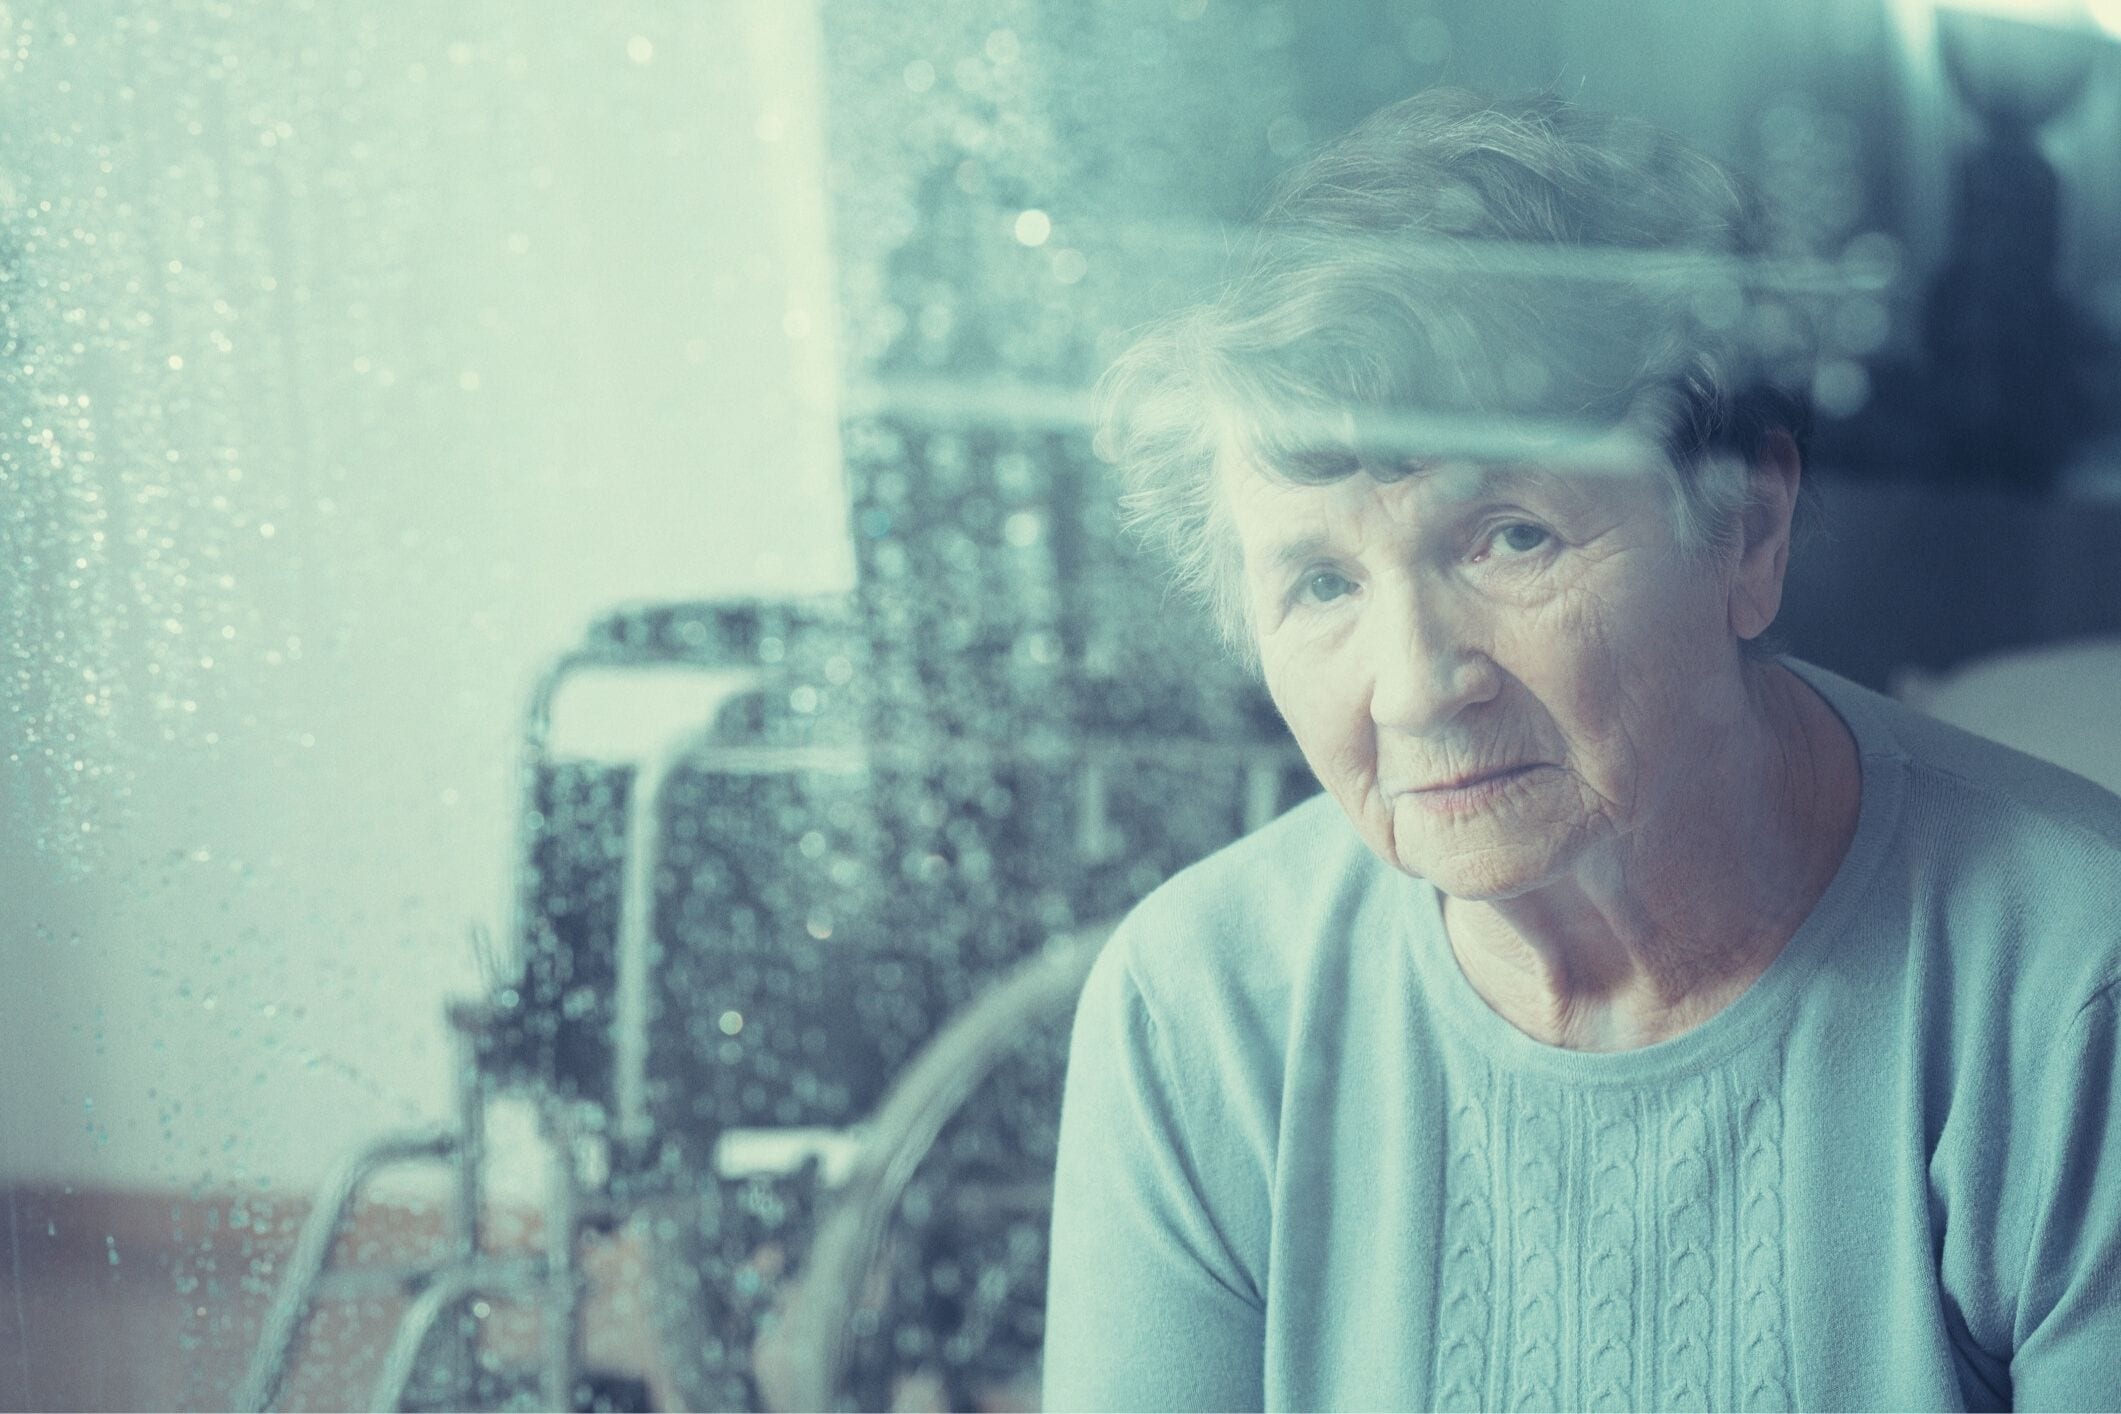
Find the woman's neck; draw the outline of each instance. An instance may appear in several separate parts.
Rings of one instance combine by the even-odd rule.
[[[1564,879],[1511,899],[1470,903],[1446,899],[1445,919],[1454,952],[1468,980],[1493,1009],[1532,1038],[1569,1050],[1623,1050],[1653,1044],[1697,1027],[1737,998],[1772,963],[1825,891],[1853,836],[1860,794],[1860,773],[1854,741],[1835,713],[1812,688],[1780,665],[1761,665],[1748,679],[1749,730],[1731,733],[1712,767],[1687,771],[1688,787],[1651,821],[1612,842]]]

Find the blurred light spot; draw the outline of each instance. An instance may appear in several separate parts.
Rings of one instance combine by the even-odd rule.
[[[646,36],[634,35],[626,43],[626,54],[630,61],[637,65],[646,65],[652,61],[654,54],[654,46]]]
[[[907,88],[914,93],[924,93],[931,89],[936,82],[937,74],[933,65],[925,60],[915,60],[905,66],[902,77]]]
[[[719,1016],[718,1027],[725,1036],[735,1036],[741,1032],[744,1024],[744,1018],[740,1012],[733,1010],[726,1010]]]
[[[1891,329],[1888,313],[1882,302],[1872,298],[1860,297],[1845,301],[1833,315],[1834,340],[1840,352],[1857,357],[1875,352],[1884,344]]]
[[[173,370],[181,370],[184,366],[184,361],[182,357],[178,355],[170,355],[167,361],[169,367]]]
[[[1857,234],[1844,247],[1841,259],[1843,268],[1850,278],[1867,285],[1888,286],[1900,277],[1904,261],[1902,247],[1894,237],[1883,231],[1869,231]]]
[[[1270,152],[1278,158],[1288,159],[1299,155],[1309,142],[1308,128],[1301,118],[1292,114],[1285,114],[1272,120],[1267,127],[1265,137]]]
[[[989,59],[999,65],[1014,64],[1021,56],[1021,43],[1014,31],[1007,28],[994,30],[986,39],[983,47]]]
[[[1042,524],[1038,515],[1028,511],[1020,511],[1010,516],[1004,525],[1004,537],[1011,546],[1018,548],[1027,548],[1036,544],[1042,535]]]
[[[1870,377],[1860,364],[1844,359],[1825,362],[1815,375],[1812,389],[1814,401],[1821,411],[1830,416],[1847,417],[1860,410],[1868,399],[1870,388]]]
[[[1072,248],[1062,248],[1053,253],[1052,269],[1055,280],[1064,285],[1072,285],[1081,281],[1088,272],[1088,261],[1081,251]]]
[[[466,369],[459,373],[458,384],[461,390],[468,392],[477,391],[481,385],[481,381],[477,371]]]
[[[1041,247],[1050,236],[1052,228],[1051,219],[1043,210],[1032,208],[1019,212],[1014,224],[1014,234],[1018,242],[1027,247]]]

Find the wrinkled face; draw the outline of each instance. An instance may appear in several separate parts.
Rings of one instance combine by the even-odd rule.
[[[1381,858],[1461,899],[1509,898],[1613,861],[1633,833],[1703,807],[1698,769],[1745,707],[1741,657],[1729,610],[1731,574],[1680,552],[1656,473],[1553,473],[1445,462],[1387,484],[1360,473],[1321,485],[1289,485],[1239,465],[1224,468],[1223,489],[1242,553],[1244,588],[1268,688],[1314,771]]]

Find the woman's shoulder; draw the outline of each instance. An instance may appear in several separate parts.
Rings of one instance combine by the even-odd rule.
[[[1943,720],[1811,665],[1793,664],[1850,726],[1864,758],[1867,788],[1879,770],[1898,765],[1906,772],[1908,826],[1929,831],[1940,848],[1968,842],[1983,847],[2026,839],[2076,860],[2105,861],[2121,884],[2121,796],[2073,771]]]
[[[1387,875],[1406,885],[1365,847],[1336,802],[1321,792],[1296,805],[1275,820],[1172,875],[1131,910],[1108,946],[1107,966],[1123,967],[1134,989],[1159,1013],[1217,1004],[1244,1003],[1247,1011],[1285,999],[1320,956],[1352,935],[1356,917]]]
[[[2030,988],[2068,1012],[2121,976],[2121,798],[2082,776],[1812,668],[1805,674],[1851,726],[1864,758],[1864,791],[1885,797],[1879,808],[1890,811],[1889,867],[1882,876],[1898,886],[1872,890],[1872,909],[1904,908],[1916,936],[1953,954],[1952,976],[1987,979],[2002,994],[2024,997]]]

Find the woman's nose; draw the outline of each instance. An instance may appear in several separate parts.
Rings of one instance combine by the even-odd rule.
[[[1376,604],[1366,649],[1372,661],[1371,717],[1376,725],[1417,736],[1431,734],[1451,724],[1466,709],[1493,698],[1499,689],[1500,672],[1480,644],[1470,617],[1439,597],[1410,589],[1388,597],[1398,602]]]

